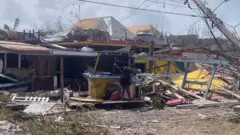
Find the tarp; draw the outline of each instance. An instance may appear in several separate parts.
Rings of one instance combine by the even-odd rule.
[[[187,78],[188,81],[205,82],[208,82],[210,79],[211,75],[212,74],[208,72],[208,71],[204,69],[199,69],[201,70],[198,70],[188,73]],[[212,84],[210,88],[212,90],[220,90],[212,85],[214,85],[221,86],[219,87],[224,87],[228,85],[228,84],[223,81],[223,80],[216,78],[214,78],[212,82]],[[193,84],[186,84],[185,87],[186,88],[198,90],[205,90],[207,89],[207,85]],[[177,85],[182,86],[183,81],[184,77],[184,75],[181,76],[173,79],[172,78],[172,82]]]
[[[171,62],[170,67],[169,75],[170,74],[175,74],[180,72],[180,73],[185,71],[185,64],[182,62]],[[159,60],[160,61],[155,61],[153,67],[154,71],[153,69],[154,73],[157,73],[164,74],[166,70],[167,65],[167,61]],[[135,60],[135,63],[142,63],[146,65],[146,69],[148,70],[149,69],[148,65],[149,67],[149,61],[147,60]]]

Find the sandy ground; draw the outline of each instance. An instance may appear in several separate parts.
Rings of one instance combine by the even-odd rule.
[[[232,110],[227,108],[213,108],[193,110],[182,110],[171,108],[163,110],[158,110],[144,111],[140,109],[134,110],[124,110],[118,111],[120,110],[110,111],[102,111],[102,115],[101,119],[103,120],[104,126],[108,127],[109,133],[113,135],[240,135],[240,124],[235,124],[229,121],[229,119],[233,114]]]
[[[104,110],[100,110],[97,117],[95,115],[94,117],[101,120],[103,123],[98,123],[99,127],[106,127],[108,131],[108,135],[240,135],[240,124],[233,123],[229,121],[233,114],[232,110],[228,108],[212,108],[191,110],[181,109],[168,108],[164,110],[150,110],[150,111],[145,108],[139,108],[141,109],[119,110],[114,110],[108,111]],[[5,121],[0,121],[0,135],[12,135],[19,134],[16,129],[16,127],[9,123]],[[91,113],[95,111],[85,112],[86,113]]]

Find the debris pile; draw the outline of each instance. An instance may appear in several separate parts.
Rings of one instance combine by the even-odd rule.
[[[183,86],[184,80],[184,74],[170,77],[170,78],[165,75],[155,74],[141,74],[137,75],[139,88],[142,93],[144,97],[144,100],[148,102],[152,102],[157,99],[161,100],[165,105],[170,107],[175,106],[178,108],[198,108],[203,107],[226,106],[233,106],[239,104],[240,96],[238,93],[239,80],[236,78],[224,75],[219,72],[217,72],[223,69],[218,69],[216,73],[211,81],[211,76],[210,78],[211,73],[209,73],[207,69],[198,69],[189,73],[185,79],[190,83]],[[212,81],[209,90],[207,90],[208,83],[203,83]],[[205,93],[208,92],[208,94]]]

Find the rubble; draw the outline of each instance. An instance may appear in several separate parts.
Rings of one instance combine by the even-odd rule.
[[[28,114],[35,115],[43,115],[47,114],[48,111],[56,105],[56,103],[33,103],[31,104],[25,108],[23,112]]]
[[[233,111],[237,113],[240,113],[240,105],[235,106],[233,107]]]
[[[158,109],[174,108],[178,109],[194,109],[220,107],[233,107],[233,112],[240,112],[240,73],[240,60],[231,53],[223,51],[219,43],[212,33],[214,39],[219,48],[215,45],[210,44],[205,47],[182,47],[195,43],[197,39],[197,35],[185,35],[194,40],[187,40],[176,46],[173,44],[178,42],[178,36],[171,35],[169,41],[156,29],[152,26],[144,26],[148,29],[143,30],[139,25],[131,28],[127,28],[118,21],[112,17],[97,17],[99,18],[83,19],[78,22],[68,30],[56,33],[51,32],[51,34],[32,31],[14,32],[17,40],[13,42],[5,41],[0,41],[0,46],[2,55],[0,61],[0,90],[5,92],[0,93],[0,103],[2,108],[22,112],[25,114],[39,116],[55,115],[61,113],[71,112],[76,108],[85,107],[108,106],[103,108],[105,109],[112,105],[121,107],[125,105],[134,104],[134,107],[141,108],[153,109],[160,112]],[[201,9],[204,15],[213,22],[222,33],[234,46],[239,47],[238,39],[225,28],[224,23],[217,23],[222,21],[213,14],[203,3],[193,0],[197,7]],[[130,132],[131,126],[135,126],[132,122],[130,126],[111,123],[111,126],[103,125],[102,126],[117,130],[126,128]],[[145,120],[145,124],[163,123],[160,119],[153,119]],[[199,113],[195,115],[204,120],[209,116]],[[6,129],[11,127],[1,126],[2,122],[9,125],[6,121],[0,122],[0,128]],[[59,116],[56,121],[64,121],[65,119]],[[184,52],[193,53],[194,56],[183,54]],[[85,29],[84,24],[94,25]],[[137,117],[140,113],[131,112]],[[92,124],[83,122],[89,127]],[[197,57],[197,53],[201,53],[201,57]],[[21,42],[27,42],[33,44],[19,43]],[[171,121],[170,117],[164,121]],[[189,4],[187,0],[183,4]],[[106,24],[110,21],[110,25]],[[5,35],[4,31],[0,31]]]

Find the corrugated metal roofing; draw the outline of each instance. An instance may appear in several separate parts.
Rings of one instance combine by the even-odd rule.
[[[124,43],[120,43],[104,42],[94,42],[88,41],[84,41],[82,42],[66,42],[58,43],[59,45],[66,46],[66,47],[69,46],[73,46],[77,47],[82,46],[86,46],[90,47],[95,46],[101,46],[116,47],[129,47],[127,46],[142,48],[149,48],[150,44],[145,43],[145,44],[134,43],[130,44]],[[155,48],[161,48],[161,45],[156,44]]]
[[[33,55],[50,55],[67,56],[86,56],[93,57],[97,56],[98,53],[96,52],[91,52],[73,51],[65,51],[61,50],[51,49],[37,45],[33,45],[24,43],[17,42],[1,41],[0,42],[0,51],[12,53],[22,54]]]
[[[51,52],[51,50],[45,47],[44,47],[37,45],[32,45],[23,43],[15,42],[4,41],[0,41],[0,49],[3,51],[15,53],[21,53],[36,54],[50,54]]]

